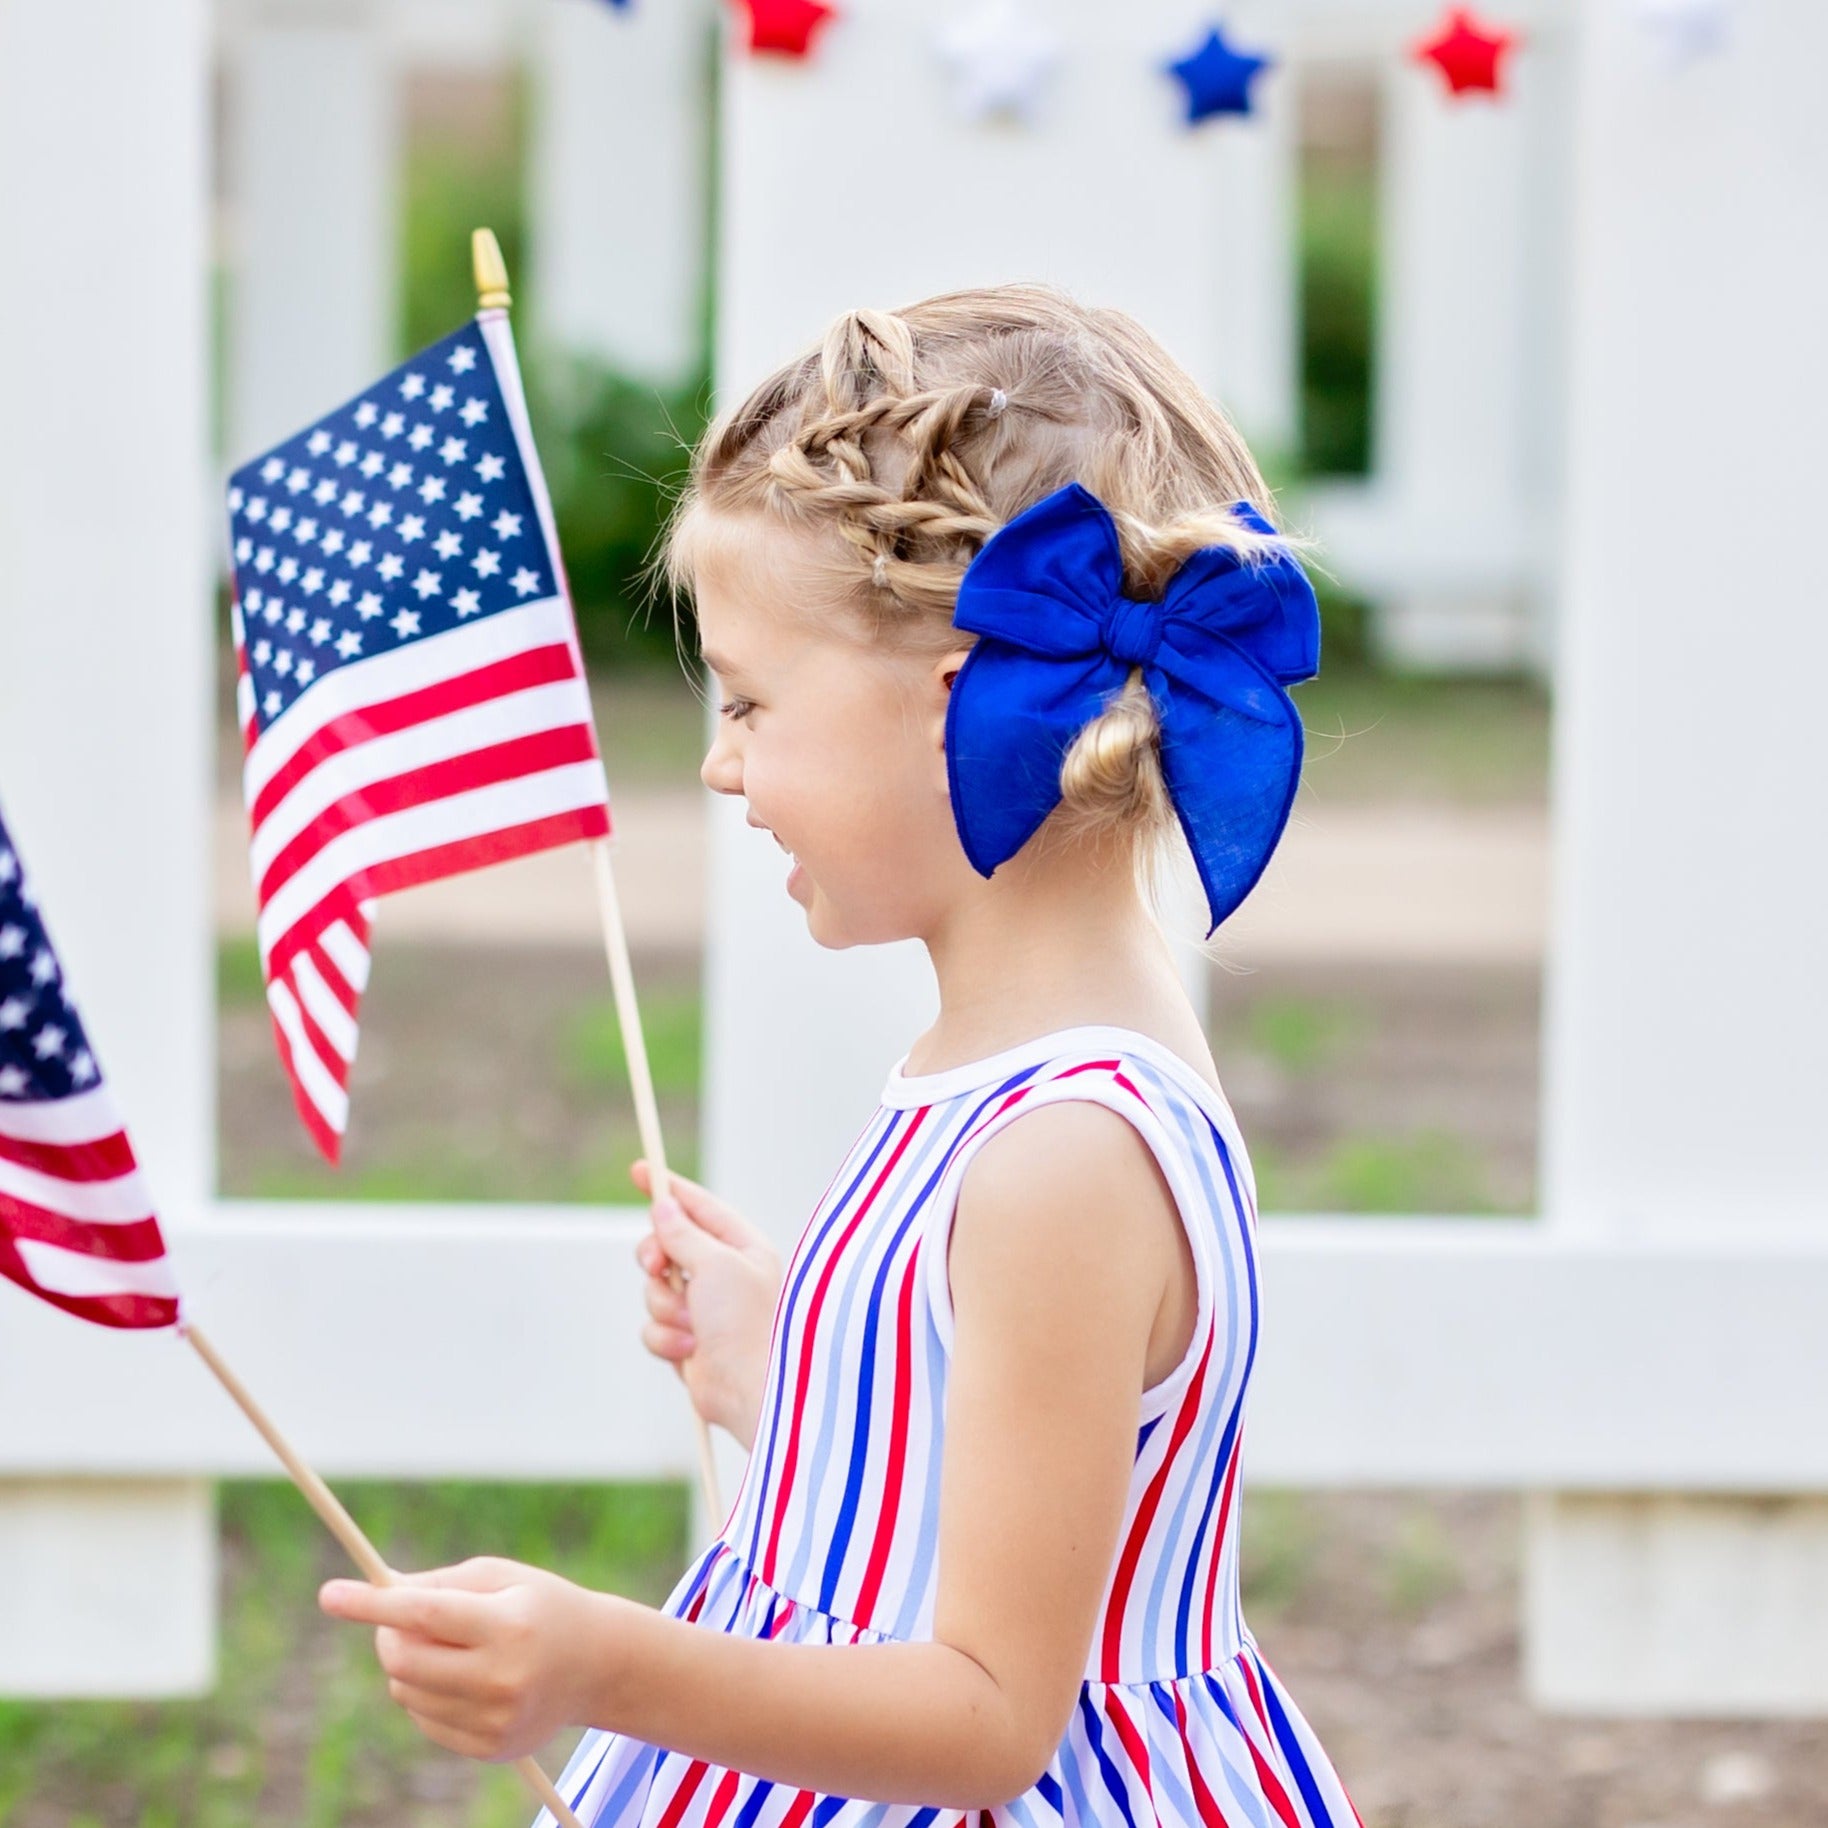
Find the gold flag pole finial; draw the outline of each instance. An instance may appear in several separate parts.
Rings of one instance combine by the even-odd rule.
[[[480,310],[509,309],[512,303],[505,261],[495,233],[488,227],[477,227],[472,234],[472,263]]]

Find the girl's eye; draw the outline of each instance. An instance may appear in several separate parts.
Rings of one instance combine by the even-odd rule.
[[[733,717],[740,721],[746,718],[755,707],[752,701],[740,698],[734,698],[720,704],[720,713],[725,716]]]

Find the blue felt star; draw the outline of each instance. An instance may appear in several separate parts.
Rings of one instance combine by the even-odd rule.
[[[1212,26],[1200,47],[1163,67],[1186,88],[1187,122],[1190,126],[1210,116],[1225,113],[1247,115],[1253,112],[1251,86],[1255,78],[1274,61],[1270,58],[1239,51],[1227,43],[1220,27]]]

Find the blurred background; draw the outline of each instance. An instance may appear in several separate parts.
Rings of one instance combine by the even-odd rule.
[[[1242,110],[1192,122],[1164,69],[1136,79],[1175,144],[1176,183],[1211,196],[1209,306],[1187,305],[1175,247],[1140,245],[1123,305],[1152,325],[1209,310],[1186,347],[1163,333],[1235,416],[1276,488],[1284,521],[1318,540],[1323,666],[1296,695],[1309,734],[1306,780],[1282,852],[1199,980],[1216,1057],[1271,1213],[1534,1222],[1540,1212],[1543,965],[1550,924],[1550,740],[1561,602],[1571,242],[1571,18],[1578,4],[1493,4],[1521,34],[1497,93],[1455,95],[1412,53],[1442,23],[1430,4],[1155,6],[1143,35],[1180,58],[1219,25],[1270,60]],[[619,877],[663,1121],[674,1167],[709,1175],[703,1147],[712,833],[696,768],[706,739],[700,686],[638,579],[735,339],[721,280],[737,235],[728,220],[734,145],[767,130],[768,110],[829,106],[829,84],[867,67],[868,33],[899,9],[860,5],[818,29],[802,52],[755,52],[746,9],[685,0],[216,0],[210,21],[211,444],[219,475],[474,310],[467,233],[477,223],[500,235],[535,428],[592,676],[620,846]],[[1486,1482],[1298,1488],[1258,1482],[1245,1506],[1245,1611],[1373,1828],[1801,1828],[1828,1819],[1828,1749],[1818,1719],[1637,1717],[1549,1711],[1525,1691],[1522,1638],[1524,1496]],[[319,1161],[295,1116],[274,1053],[251,919],[225,580],[218,582],[213,810],[219,1192],[227,1199],[626,1203],[640,1147],[586,870],[561,853],[393,898],[379,925],[352,1089],[354,1115],[340,1169]],[[145,1702],[0,1701],[0,1822],[11,1828],[492,1827],[527,1817],[512,1781],[420,1741],[384,1701],[365,1637],[324,1628],[311,1602],[339,1558],[289,1488],[229,1480],[217,1488],[223,1546],[220,1679],[205,1699]],[[692,1551],[689,1488],[678,1480],[563,1485],[353,1481],[350,1508],[403,1566],[499,1552],[656,1601]],[[952,133],[983,135],[986,184],[969,211],[1021,207],[990,169],[1025,134],[1062,130],[1090,57],[1070,8],[962,5],[898,10],[897,80]],[[1647,81],[1695,87],[1744,52],[1707,7],[1641,8],[1614,29],[1637,34]],[[831,302],[893,305],[863,254]],[[816,337],[826,316],[796,308],[770,361]]]

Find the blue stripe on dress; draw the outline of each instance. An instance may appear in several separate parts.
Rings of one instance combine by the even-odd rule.
[[[762,1518],[771,1506],[765,1500],[772,1494],[776,1500],[773,1457],[778,1437],[783,1396],[790,1378],[791,1363],[790,1352],[792,1316],[812,1262],[846,1206],[907,1112],[890,1112],[889,1119],[851,1183],[827,1217],[810,1249],[806,1252],[783,1307],[778,1332],[778,1373],[767,1444],[760,1461],[761,1476],[758,1480],[746,1558],[753,1567],[758,1561]]]
[[[857,1379],[857,1412],[844,1490],[821,1581],[819,1605],[822,1610],[831,1610],[854,1527],[857,1507],[870,1447],[870,1421],[873,1405],[878,1321],[883,1309],[883,1292],[906,1235],[923,1214],[930,1197],[956,1153],[960,1141],[972,1131],[979,1114],[1040,1069],[1032,1067],[1011,1078],[981,1101],[952,1135],[939,1162],[904,1213],[887,1249],[881,1253],[869,1302]],[[838,1379],[829,1379],[827,1409],[835,1408]],[[823,1485],[824,1454],[809,1490],[818,1491]],[[844,1308],[847,1313],[853,1291],[848,1289]],[[822,1446],[829,1437],[822,1429]]]

